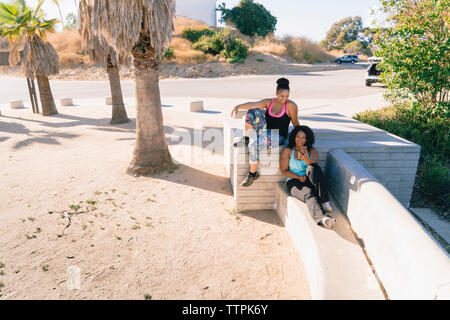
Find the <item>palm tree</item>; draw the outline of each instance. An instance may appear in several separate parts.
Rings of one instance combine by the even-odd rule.
[[[170,40],[173,29],[173,19],[175,11],[175,0],[82,0],[82,9],[88,12],[90,32],[102,41],[106,41],[117,53],[132,56],[134,68],[136,104],[137,113],[136,120],[137,135],[133,158],[128,169],[129,173],[135,175],[147,175],[165,169],[173,167],[173,163],[168,148],[163,128],[163,123],[159,85],[159,68],[163,54]]]
[[[46,20],[40,9],[45,0],[40,0],[34,10],[30,10],[26,5],[25,0],[17,0],[12,4],[8,5],[0,2],[0,22],[3,36],[7,37],[11,46],[10,61],[10,65],[17,65],[22,62],[27,78],[33,79],[36,77],[38,84],[42,109],[42,115],[46,116],[58,113],[54,101],[49,82],[48,76],[59,73],[59,57],[52,45],[46,41],[46,34],[49,32],[54,32],[54,26],[59,22],[56,19]],[[24,42],[24,48],[22,56],[19,51],[18,46]]]
[[[91,60],[97,63],[101,63],[106,65],[107,71],[109,77],[112,100],[112,115],[111,124],[117,124],[129,122],[124,104],[120,81],[119,67],[118,69],[119,62],[123,63],[128,62],[126,58],[117,54],[115,50],[107,44],[103,37],[99,38],[92,33],[89,23],[89,16],[90,12],[82,7],[80,11],[80,31],[84,50],[89,53]]]

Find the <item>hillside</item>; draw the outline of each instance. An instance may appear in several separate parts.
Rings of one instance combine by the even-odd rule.
[[[174,22],[174,32],[170,46],[173,50],[173,58],[164,61],[160,70],[161,78],[168,78],[179,77],[183,78],[216,77],[253,74],[285,74],[312,71],[319,71],[349,68],[361,68],[361,66],[345,66],[333,64],[334,55],[326,52],[315,43],[307,39],[288,37],[281,39],[270,37],[263,39],[253,40],[235,30],[231,30],[234,34],[245,42],[249,48],[249,53],[245,63],[228,64],[218,56],[214,56],[192,49],[192,43],[181,36],[182,32],[187,28],[198,29],[208,28],[202,22],[181,17],[177,17]],[[80,35],[77,30],[72,30],[50,34],[48,38],[60,56],[60,74],[52,77],[52,79],[73,80],[104,80],[108,79],[104,66],[92,64],[87,55],[83,54]],[[0,74],[23,76],[23,72],[20,68],[0,67]],[[132,67],[121,66],[121,79],[133,79]],[[217,32],[221,29],[209,27]]]

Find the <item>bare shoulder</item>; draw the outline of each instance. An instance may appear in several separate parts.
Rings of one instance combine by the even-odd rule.
[[[299,110],[298,109],[298,106],[294,101],[290,100],[288,102],[288,108],[295,109]]]
[[[280,155],[282,157],[290,156],[290,154],[292,150],[293,149],[291,149],[287,147],[283,148],[283,149]]]

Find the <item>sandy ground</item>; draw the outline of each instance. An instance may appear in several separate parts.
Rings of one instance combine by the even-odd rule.
[[[293,74],[297,73],[352,69],[364,69],[368,67],[367,63],[349,64],[320,63],[316,64],[303,64],[295,63],[291,60],[275,55],[257,52],[252,52],[243,64],[230,64],[223,62],[213,62],[201,64],[178,64],[167,62],[162,65],[160,71],[160,78],[213,78],[229,76],[246,75],[254,75]],[[51,79],[66,80],[109,80],[104,66],[87,64],[69,68],[61,68],[60,74],[48,77]],[[21,67],[10,67],[0,66],[0,75],[17,76],[23,77],[24,73]],[[122,80],[129,80],[134,79],[132,67],[120,67],[120,75]]]
[[[221,146],[215,154],[208,151],[203,152],[203,161],[193,161],[189,151],[200,153],[206,149],[175,143],[177,131],[192,132],[195,116],[187,113],[181,115],[173,110],[164,110],[165,127],[172,155],[180,164],[176,171],[149,177],[133,177],[124,173],[130,161],[135,141],[135,113],[132,107],[126,108],[132,123],[109,126],[110,107],[59,107],[60,115],[49,117],[36,116],[28,109],[3,111],[0,117],[0,271],[0,299],[143,299],[146,293],[153,299],[310,299],[309,290],[300,258],[274,211],[237,214],[232,209],[232,191],[223,166]],[[203,126],[220,129],[220,121],[210,121],[206,114],[203,118]],[[71,216],[71,225],[64,211]],[[76,289],[78,278],[81,286]]]

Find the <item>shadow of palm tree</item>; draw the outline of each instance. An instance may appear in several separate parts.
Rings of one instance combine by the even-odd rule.
[[[163,180],[169,181],[177,184],[191,186],[191,187],[205,190],[213,192],[232,196],[233,194],[232,189],[229,178],[208,173],[186,165],[180,164],[177,170],[179,174],[177,175],[173,175],[165,173],[155,175],[153,178],[157,178]],[[180,174],[183,178],[180,182]]]

